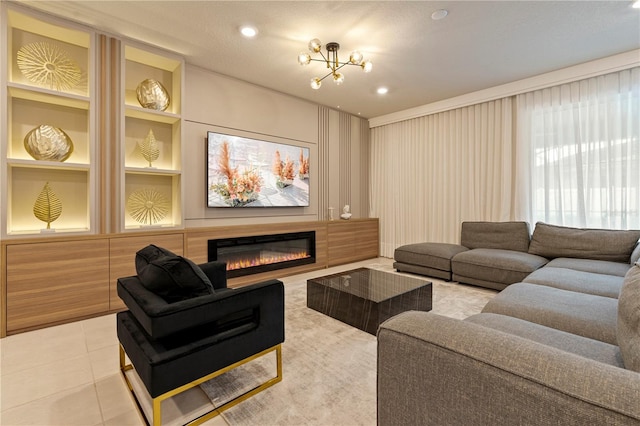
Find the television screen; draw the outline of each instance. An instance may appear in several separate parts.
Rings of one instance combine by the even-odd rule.
[[[217,133],[207,132],[207,191],[208,207],[309,207],[309,148]]]

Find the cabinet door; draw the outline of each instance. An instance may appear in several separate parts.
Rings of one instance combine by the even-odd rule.
[[[354,251],[359,255],[361,259],[367,259],[374,258],[379,256],[379,242],[378,219],[372,219],[366,221],[356,222],[354,228],[354,241],[355,247]]]
[[[330,222],[328,226],[328,265],[331,266],[352,262],[357,253],[354,253],[354,242],[355,234],[351,223],[345,222]]]
[[[109,239],[92,239],[87,240],[64,242],[48,242],[7,246],[7,277],[6,281],[7,295],[7,332],[11,333],[35,327],[65,322],[91,315],[107,312],[109,307]]]
[[[162,235],[129,236],[120,238],[112,238],[110,241],[110,257],[109,264],[110,274],[109,311],[118,310],[126,308],[124,304],[117,294],[117,279],[123,277],[131,276],[136,274],[135,263],[135,256],[136,252],[150,244],[152,244],[162,247],[179,255],[183,255],[183,233],[178,234]]]
[[[328,222],[328,265],[333,266],[377,257],[379,252],[378,249],[378,219],[357,219],[355,220]]]

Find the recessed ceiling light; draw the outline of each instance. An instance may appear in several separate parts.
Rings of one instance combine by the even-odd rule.
[[[388,93],[388,88],[384,87],[381,87],[377,89],[377,93],[383,95],[387,93]]]
[[[240,28],[240,30],[241,34],[246,37],[251,38],[256,36],[258,31],[257,30],[256,28],[249,26],[244,26]]]
[[[440,20],[444,18],[448,15],[448,11],[445,9],[440,9],[435,11],[434,11],[431,16],[432,20]]]
[[[640,9],[640,0],[636,0],[636,1],[632,3],[632,8]]]

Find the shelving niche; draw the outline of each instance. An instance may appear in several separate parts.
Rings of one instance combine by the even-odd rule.
[[[159,227],[183,227],[182,204],[182,119],[181,114],[184,64],[182,59],[125,44],[123,51],[123,94],[122,142],[121,149],[124,188],[121,203],[123,230],[136,230]],[[141,83],[149,78],[159,82],[165,89],[171,101],[165,111],[142,107],[138,99],[136,90]],[[168,211],[162,219],[142,221],[134,218],[131,212],[136,203],[130,196],[135,193],[144,198],[148,193],[160,197]],[[155,141],[158,156],[150,162],[143,156],[142,145],[152,137]],[[141,199],[137,198],[138,208],[143,209],[140,205]]]
[[[95,37],[93,33],[57,24],[8,8],[4,9],[2,55],[5,59],[2,71],[2,110],[7,111],[2,116],[1,126],[7,130],[1,134],[2,181],[0,188],[3,214],[1,224],[3,237],[65,232],[82,233],[94,233],[95,187],[94,154],[96,125],[94,89],[95,60],[94,56]],[[31,156],[25,146],[25,137],[34,129],[42,125],[53,126],[67,134],[73,145],[73,151],[65,161],[40,160]],[[34,204],[47,182],[62,204],[62,213],[51,225],[52,230],[44,231],[46,223],[36,218],[33,212]],[[57,80],[51,78],[52,69],[65,77]],[[41,142],[42,150],[48,149],[46,143]]]

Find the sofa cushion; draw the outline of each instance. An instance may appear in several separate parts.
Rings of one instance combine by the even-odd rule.
[[[624,364],[627,369],[640,373],[640,263],[636,263],[629,271],[625,277],[621,292],[619,296],[617,331],[618,344],[620,348]]]
[[[623,282],[623,277],[612,275],[608,275],[562,268],[551,267],[547,265],[546,266],[533,272],[526,277],[523,281],[524,282],[548,286],[561,289],[613,298],[617,299]]]
[[[628,271],[631,265],[626,263],[596,260],[569,258],[555,258],[548,262],[545,267],[561,268],[587,272],[598,274],[613,275],[620,277],[624,277]]]
[[[629,262],[630,256],[640,237],[640,230],[621,230],[585,229],[551,225],[538,222],[535,227],[529,248],[529,253],[551,258],[563,257],[601,260],[617,262]]]
[[[527,252],[529,247],[530,237],[530,231],[528,222],[463,222],[461,229],[461,242],[462,246],[472,249],[481,248],[511,250],[523,252]]]
[[[541,285],[526,283],[517,283],[509,286],[486,304],[482,311],[484,313],[492,313],[515,317],[542,325],[615,345],[617,345],[617,339],[616,334],[618,303],[616,299],[569,291]]]
[[[136,269],[139,280],[145,288],[161,297],[169,303],[175,302],[212,293],[214,292],[212,284],[208,278],[197,265],[188,259],[177,255],[163,248],[153,245],[149,245],[136,253]]]
[[[451,271],[451,259],[457,254],[468,249],[457,244],[437,243],[428,243],[420,243],[404,245],[397,248],[394,253],[394,258],[397,262],[422,266],[433,268],[445,271]]]
[[[547,263],[547,259],[542,257],[518,251],[483,248],[480,248],[462,252],[454,256],[452,260],[452,270],[455,275],[465,277],[473,277],[485,281],[506,284],[510,284],[521,281],[529,274]]]
[[[574,354],[621,368],[624,368],[619,347],[611,344],[573,334],[517,318],[491,313],[481,313],[469,317],[464,320],[513,335],[521,337]]]

